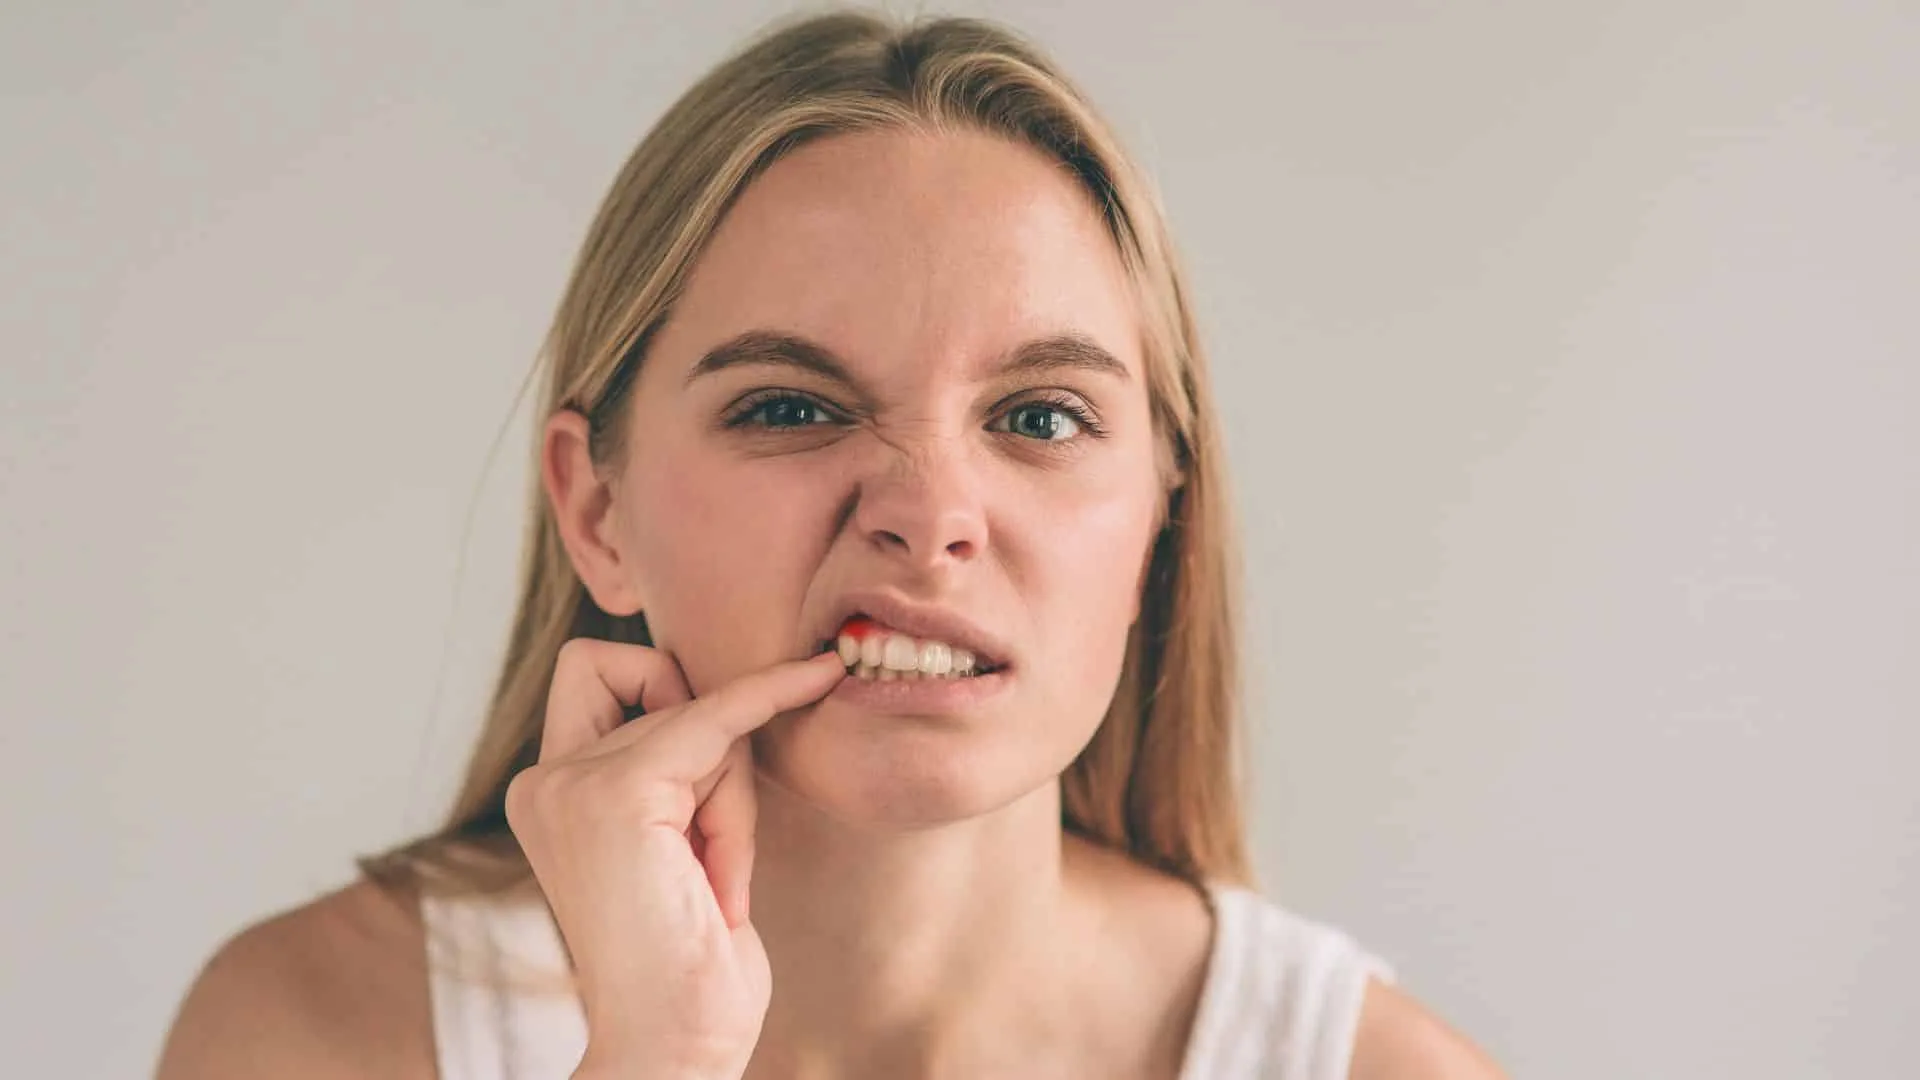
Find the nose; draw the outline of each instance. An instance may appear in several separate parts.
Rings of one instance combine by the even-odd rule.
[[[971,561],[984,550],[987,528],[977,472],[966,460],[964,448],[949,444],[886,448],[885,456],[861,479],[850,523],[861,538],[883,557],[904,561],[915,571],[930,571]]]

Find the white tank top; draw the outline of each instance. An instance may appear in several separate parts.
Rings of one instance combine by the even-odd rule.
[[[1216,917],[1209,962],[1179,1080],[1346,1080],[1360,1008],[1369,975],[1393,982],[1392,968],[1336,928],[1289,913],[1249,890],[1212,884],[1206,890]],[[436,1051],[441,1080],[563,1080],[571,1075],[586,1046],[586,1027],[579,1003],[564,983],[566,961],[559,935],[543,904],[472,897],[453,898],[423,897]]]

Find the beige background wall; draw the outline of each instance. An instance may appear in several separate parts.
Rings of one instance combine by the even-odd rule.
[[[1920,16],[1906,3],[1074,3],[967,7],[1010,18],[1051,46],[1110,110],[1158,179],[1194,273],[1229,427],[1250,555],[1259,855],[1276,898],[1353,930],[1522,1077],[1907,1077],[1920,1057],[1913,972],[1920,967],[1920,69]],[[449,792],[505,623],[522,488],[525,417],[486,465],[593,206],[632,144],[673,95],[780,4],[266,4],[10,3],[0,24],[0,866],[0,1040],[10,1076],[141,1075],[196,964],[237,925],[343,880],[351,859],[429,823]]]

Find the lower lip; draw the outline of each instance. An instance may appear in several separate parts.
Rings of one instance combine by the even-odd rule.
[[[928,715],[961,713],[978,706],[1011,688],[1011,673],[1003,668],[991,673],[964,678],[866,679],[849,674],[840,681],[824,700],[885,712]]]

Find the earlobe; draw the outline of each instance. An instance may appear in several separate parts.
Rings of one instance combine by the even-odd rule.
[[[596,605],[610,616],[630,616],[642,609],[638,591],[630,580],[630,568],[619,547],[613,492],[590,458],[590,433],[586,417],[571,408],[561,408],[548,418],[543,434],[539,465],[543,487],[561,539],[574,569]]]

